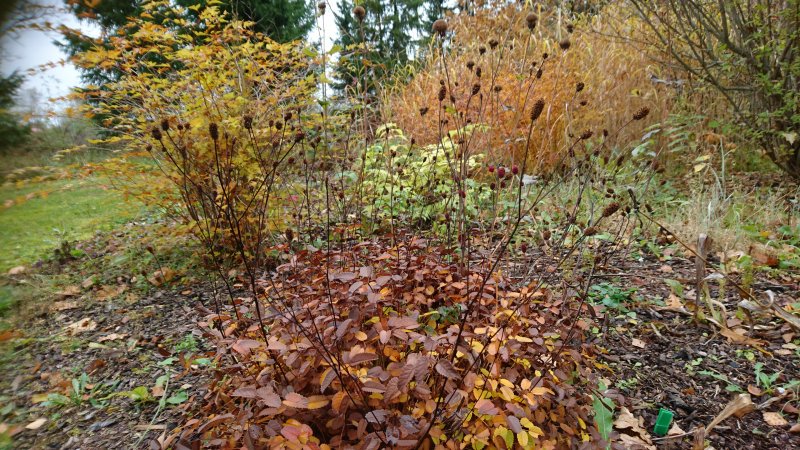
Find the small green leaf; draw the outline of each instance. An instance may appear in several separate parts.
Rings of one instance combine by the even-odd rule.
[[[186,391],[182,390],[177,392],[166,400],[168,404],[176,405],[180,404],[188,400],[188,395]]]

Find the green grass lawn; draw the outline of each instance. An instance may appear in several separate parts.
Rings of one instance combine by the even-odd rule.
[[[102,178],[90,178],[82,180],[48,181],[21,187],[0,185],[0,273],[19,265],[28,265],[51,254],[62,240],[77,240],[86,239],[99,230],[108,230],[135,217],[143,211],[138,204],[125,202],[120,193],[102,185]],[[41,192],[47,192],[47,196],[40,196]],[[31,194],[35,194],[32,198],[24,199]],[[15,202],[12,206],[8,206],[9,201]]]

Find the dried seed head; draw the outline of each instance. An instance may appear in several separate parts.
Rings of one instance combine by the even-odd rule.
[[[526,18],[526,21],[528,29],[532,31],[534,30],[538,22],[538,17],[537,15],[533,13],[529,13]]]
[[[326,5],[325,1],[320,1],[317,5],[318,9],[322,15],[323,14],[324,14],[327,5]]]
[[[602,217],[604,218],[608,217],[612,215],[617,211],[619,210],[620,206],[621,205],[617,202],[612,202],[605,207],[602,213]]]
[[[547,60],[549,56],[549,55],[546,51],[544,54],[543,52],[542,58],[543,60]]]
[[[522,242],[520,246],[520,249],[522,253],[526,253],[528,248],[528,246],[526,242]]]
[[[586,106],[588,103],[588,101],[586,100],[582,100],[579,102],[580,106]]]
[[[488,42],[491,49],[495,49],[499,44],[499,43],[496,39],[492,38]]]
[[[356,17],[359,22],[363,22],[364,19],[366,14],[366,11],[364,7],[360,5],[357,5],[352,11],[353,15]]]
[[[440,88],[438,94],[438,98],[439,102],[441,102],[445,99],[446,95],[446,91],[447,91],[445,86],[440,86]]]
[[[421,116],[425,116],[429,110],[430,109],[426,106],[419,109],[419,112]]]
[[[481,87],[480,83],[475,83],[472,87],[472,92],[471,90],[472,95],[477,95],[480,91]]]
[[[582,92],[585,87],[585,86],[584,82],[581,81],[576,83],[576,93]]]
[[[434,22],[432,26],[432,30],[440,36],[444,36],[448,30],[448,26],[447,22],[443,19],[439,19]]]
[[[636,112],[633,116],[633,120],[637,120],[636,121],[644,119],[648,115],[650,111],[648,107],[642,107],[641,109]]]
[[[596,234],[597,234],[597,230],[594,226],[590,226],[585,229],[584,234],[586,236],[592,236]]]
[[[493,87],[494,92],[498,93],[502,91],[502,86],[498,85],[497,85]]]
[[[566,50],[570,48],[571,44],[571,42],[567,39],[563,39],[563,40],[559,42],[559,46],[561,49],[566,51]]]
[[[566,28],[569,33],[572,33],[574,30],[574,25],[572,24],[567,24]]]
[[[485,54],[486,50],[487,49],[483,46],[480,46],[479,49],[479,54],[481,55]]]
[[[475,62],[471,60],[466,63],[466,67],[471,71],[474,67],[475,66]]]
[[[295,142],[299,142],[303,140],[305,137],[305,133],[302,131],[298,131],[295,135]]]
[[[216,141],[219,137],[219,133],[218,126],[216,123],[213,122],[209,124],[209,134],[212,139],[212,140]]]
[[[249,115],[245,115],[243,118],[243,125],[245,129],[250,130],[252,129],[253,121],[253,117]]]
[[[536,78],[540,80],[543,74],[543,70],[540,68],[539,68],[536,73]]]
[[[151,131],[153,138],[159,141],[163,138],[162,133],[160,129],[156,127],[153,127]]]
[[[481,78],[482,72],[482,70],[480,66],[478,66],[475,71],[476,76],[477,78]]]
[[[586,130],[581,134],[580,139],[583,140],[587,140],[591,138],[593,134],[593,131],[589,130]]]
[[[543,111],[545,104],[544,100],[540,98],[536,102],[532,108],[530,117],[532,122],[536,121],[539,118]]]
[[[551,231],[549,230],[544,230],[542,233],[542,239],[545,240],[549,240],[551,236]]]
[[[512,169],[511,170],[512,174],[517,175],[519,172],[519,167],[516,165],[512,165]]]
[[[169,120],[165,118],[166,119],[162,119],[161,123],[161,127],[163,131],[168,131],[170,128]]]
[[[493,173],[495,169],[494,165],[489,165],[487,169],[489,173]]]
[[[500,178],[504,178],[506,174],[506,172],[505,167],[499,167],[497,171],[498,177]]]

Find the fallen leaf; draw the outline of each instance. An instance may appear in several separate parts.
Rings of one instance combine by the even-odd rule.
[[[94,276],[88,276],[81,284],[81,285],[84,289],[88,289],[92,287],[94,284]]]
[[[620,433],[620,440],[625,444],[625,448],[643,448],[655,450],[656,448],[652,443],[650,435],[644,428],[644,422],[642,418],[636,418],[626,407],[622,407],[619,415],[613,424],[616,429],[626,433]]]
[[[51,305],[51,309],[55,311],[61,311],[70,309],[74,309],[78,307],[77,301],[56,301]]]
[[[794,425],[789,429],[790,434],[791,433],[800,434],[800,423],[798,423]]]
[[[681,436],[686,434],[685,431],[678,426],[677,423],[673,423],[667,434],[668,437],[673,436]]]
[[[720,334],[726,337],[730,342],[738,344],[748,345],[756,347],[763,346],[764,342],[744,335],[745,330],[739,329],[722,328],[720,330]]]
[[[129,335],[128,334],[124,334],[112,333],[111,334],[104,336],[100,337],[97,342],[103,342],[107,341],[120,340],[125,338]]]
[[[57,295],[65,298],[80,295],[81,291],[79,287],[74,285],[70,285],[59,291],[55,293]]]
[[[763,418],[765,422],[771,426],[776,427],[783,427],[788,425],[788,421],[778,412],[763,412]]]
[[[28,424],[25,428],[30,430],[34,430],[38,429],[47,422],[47,418],[40,418]]]
[[[634,347],[636,347],[644,349],[646,346],[646,345],[642,340],[635,338],[633,338],[631,342]]]
[[[67,326],[67,331],[74,335],[84,332],[93,330],[97,328],[97,323],[90,318],[84,318]]]
[[[25,266],[17,266],[12,268],[8,271],[8,275],[19,275],[25,273],[27,269]]]
[[[705,433],[708,434],[717,425],[732,415],[740,417],[755,410],[755,406],[752,402],[750,395],[745,393],[740,393],[735,396],[726,406],[705,428]]]

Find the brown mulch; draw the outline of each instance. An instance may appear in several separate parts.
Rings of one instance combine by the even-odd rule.
[[[800,352],[786,343],[798,338],[800,333],[774,317],[756,317],[756,331],[748,336],[765,341],[761,351],[750,346],[731,343],[714,325],[693,323],[691,316],[661,307],[649,302],[655,298],[667,298],[671,291],[663,279],[669,278],[681,281],[685,287],[693,284],[695,267],[693,261],[681,258],[659,261],[651,257],[642,262],[619,265],[613,270],[626,276],[606,278],[625,288],[635,288],[637,301],[628,306],[636,318],[621,314],[615,317],[609,311],[605,331],[595,343],[607,351],[600,359],[611,367],[614,374],[611,381],[622,385],[621,393],[629,400],[627,406],[635,416],[642,416],[646,430],[652,432],[659,408],[666,408],[675,414],[673,423],[686,432],[709,424],[731,400],[734,393],[725,390],[729,384],[702,372],[715,372],[750,394],[758,409],[740,418],[731,417],[716,427],[705,439],[716,449],[787,449],[800,448],[800,434],[789,432],[789,428],[799,422],[798,411],[800,407],[799,386],[789,389],[775,388],[793,381],[800,381]],[[776,303],[782,306],[797,301],[800,290],[797,278],[789,281],[783,279],[778,280],[763,278],[757,280],[754,287],[757,294],[768,288],[776,292]],[[768,374],[781,373],[770,391],[756,384],[755,367],[757,362],[763,363],[762,372]],[[692,435],[686,437],[656,441],[657,447],[667,449],[692,448]],[[722,302],[727,308],[729,319],[735,324],[736,303],[741,299],[730,285]],[[789,424],[785,426],[770,426],[763,418],[763,412],[781,412]],[[719,293],[712,280],[712,295],[717,299]],[[745,318],[744,327],[750,329]]]
[[[148,441],[170,430],[192,416],[197,398],[202,398],[209,382],[209,370],[203,366],[181,364],[187,353],[174,351],[174,346],[193,333],[199,346],[192,354],[192,360],[207,356],[195,325],[197,317],[196,306],[205,301],[204,294],[186,290],[161,289],[130,302],[130,297],[100,301],[85,297],[77,300],[78,307],[62,310],[47,308],[28,320],[17,332],[22,336],[8,343],[11,361],[0,366],[0,389],[9,402],[14,402],[16,419],[10,431],[14,434],[14,448],[39,449],[103,449],[122,447],[147,448]],[[35,395],[54,392],[67,393],[72,380],[87,372],[93,385],[108,382],[116,382],[112,392],[121,393],[143,385],[152,393],[158,377],[166,373],[168,367],[172,374],[166,395],[170,396],[180,389],[187,391],[188,400],[177,406],[169,405],[157,415],[158,400],[139,404],[124,395],[93,399],[104,404],[100,407],[93,406],[88,395],[80,405],[46,408],[32,401]],[[89,317],[97,327],[72,336],[65,332],[66,326]],[[38,428],[29,430],[24,427],[40,418],[48,420]],[[169,357],[177,358],[170,366],[157,364]],[[103,340],[115,334],[125,336],[121,339]]]

